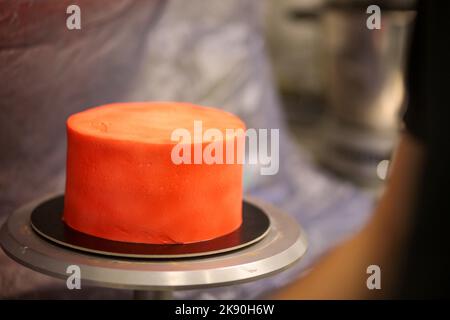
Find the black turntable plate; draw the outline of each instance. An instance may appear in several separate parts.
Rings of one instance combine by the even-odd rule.
[[[64,196],[63,195],[47,200],[36,207],[31,214],[31,226],[41,236],[60,245],[87,252],[104,255],[137,258],[182,258],[202,256],[222,253],[243,248],[260,240],[268,233],[270,226],[270,220],[263,210],[245,201],[243,203],[243,221],[241,226],[231,233],[211,240],[186,244],[151,244],[133,243],[114,241],[96,237],[75,230],[66,225],[62,219]]]

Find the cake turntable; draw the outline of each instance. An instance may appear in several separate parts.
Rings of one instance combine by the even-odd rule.
[[[80,267],[82,284],[134,290],[136,299],[158,298],[170,298],[172,290],[193,289],[229,285],[256,280],[284,270],[299,260],[306,253],[307,243],[303,230],[291,216],[268,204],[254,198],[246,197],[243,204],[243,224],[239,229],[225,236],[208,241],[198,243],[177,245],[153,245],[126,243],[106,240],[80,233],[66,226],[61,219],[63,195],[52,195],[23,206],[12,214],[0,230],[0,244],[6,254],[19,263],[36,271],[58,278],[67,279],[70,274],[65,273],[69,265],[76,265]]]
[[[30,221],[33,230],[43,237],[63,246],[83,251],[111,256],[159,259],[196,257],[228,252],[239,249],[261,240],[269,232],[270,222],[268,216],[259,208],[245,201],[243,205],[243,224],[236,230],[226,235],[211,240],[185,244],[148,244],[113,241],[92,236],[75,230],[66,225],[62,219],[64,196],[57,196],[41,203],[32,211]]]

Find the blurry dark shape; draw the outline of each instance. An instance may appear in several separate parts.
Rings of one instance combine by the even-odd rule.
[[[283,94],[296,94],[304,96],[317,96],[321,95],[322,89],[322,83],[320,66],[321,62],[320,55],[321,42],[320,25],[320,17],[323,0],[277,0],[275,1],[268,1],[266,20],[266,32],[268,40],[269,51],[273,61],[273,67],[276,79]]]
[[[320,18],[324,8],[324,0],[272,0],[268,2],[266,14],[266,31],[268,47],[271,58],[274,75],[279,89],[285,116],[291,130],[298,142],[313,152],[318,148],[318,135],[319,125],[323,115],[325,104],[323,92],[324,92],[323,51],[322,27]]]
[[[373,184],[381,181],[377,169],[382,161],[389,159],[394,146],[399,128],[400,111],[404,100],[404,65],[408,34],[414,15],[414,1],[360,1],[340,0],[330,2],[323,15],[327,76],[326,91],[329,107],[323,132],[324,142],[319,160],[328,167],[350,179],[365,184]],[[370,30],[365,24],[371,13],[366,13],[367,6],[379,3],[381,10],[381,29]]]

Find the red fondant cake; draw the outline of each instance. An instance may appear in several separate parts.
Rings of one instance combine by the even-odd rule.
[[[242,164],[237,163],[229,164],[175,164],[171,157],[173,149],[178,142],[171,139],[172,131],[178,128],[185,128],[194,137],[194,121],[202,121],[202,131],[214,127],[224,134],[221,141],[211,138],[201,141],[191,141],[189,148],[194,156],[196,144],[201,143],[201,150],[205,150],[212,140],[224,145],[224,160],[226,144],[234,143],[235,151],[244,138],[242,135],[225,135],[225,129],[245,129],[243,122],[234,115],[220,110],[185,103],[156,102],[152,103],[118,103],[94,108],[72,115],[67,122],[68,145],[66,189],[63,220],[72,228],[91,235],[112,240],[130,242],[160,244],[190,243],[212,239],[230,233],[239,227],[242,221]]]

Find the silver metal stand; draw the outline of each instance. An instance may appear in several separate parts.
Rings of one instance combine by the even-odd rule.
[[[134,290],[134,299],[170,299],[174,290],[214,287],[253,281],[284,270],[300,259],[306,253],[307,243],[304,232],[293,218],[277,209],[256,199],[246,198],[247,201],[263,209],[271,220],[270,230],[264,239],[246,248],[228,253],[206,257],[164,260],[152,259],[126,259],[89,254],[61,247],[40,237],[32,230],[29,222],[32,210],[45,199],[40,199],[21,208],[13,213],[0,230],[0,244],[6,254],[19,263],[34,270],[57,278],[66,279],[71,275],[66,272],[69,265],[78,265],[81,271],[81,283],[94,286],[127,289]]]

